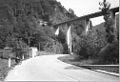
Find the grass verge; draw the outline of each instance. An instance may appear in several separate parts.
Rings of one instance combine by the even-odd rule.
[[[98,63],[97,64],[98,60],[96,59],[84,59],[79,56],[75,55],[66,55],[68,56],[59,57],[58,59],[66,63],[81,67],[89,69],[94,70],[98,69],[110,72],[119,73],[119,65],[116,66],[112,65],[113,66],[107,65],[102,65]]]
[[[11,65],[12,65],[9,69],[8,65],[8,61],[9,60],[0,58],[0,81],[4,81],[5,77],[6,77],[8,72],[11,68],[15,66],[15,61],[13,60],[11,61]]]

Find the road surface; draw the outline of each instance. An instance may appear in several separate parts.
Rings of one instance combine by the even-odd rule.
[[[31,58],[22,62],[21,65],[17,65],[14,69],[10,71],[5,79],[5,81],[111,81],[115,82],[113,81],[117,81],[120,79],[117,77],[113,76],[101,73],[100,73],[86,69],[74,66],[63,62],[57,59],[58,57],[63,56],[65,55],[42,55],[44,56],[40,56],[33,58]]]

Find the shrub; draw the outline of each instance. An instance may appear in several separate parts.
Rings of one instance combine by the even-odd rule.
[[[90,29],[87,35],[82,35],[78,37],[77,35],[76,37],[76,41],[72,44],[74,44],[73,49],[74,53],[79,54],[79,55],[84,57],[85,58],[93,57],[97,56],[97,54],[100,50],[100,49],[104,47],[105,44],[106,46],[105,35],[104,31],[96,30],[98,29],[92,28],[94,29]],[[103,29],[103,28],[104,27],[100,28]]]
[[[63,52],[63,48],[62,44],[57,41],[48,41],[50,42],[46,41],[46,43],[44,47],[44,51],[51,52],[58,54],[62,54]]]
[[[117,41],[111,44],[107,44],[106,47],[105,47],[100,51],[98,55],[100,60],[99,62],[102,63],[113,63],[111,64],[119,63],[119,42]]]

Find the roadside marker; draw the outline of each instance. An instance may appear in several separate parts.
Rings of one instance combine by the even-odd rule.
[[[23,53],[22,58],[24,61],[24,55]]]
[[[11,58],[8,58],[8,67],[11,67]]]

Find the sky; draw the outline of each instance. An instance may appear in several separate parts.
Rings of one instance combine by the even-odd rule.
[[[75,14],[79,17],[85,15],[99,11],[101,11],[99,9],[100,5],[99,7],[99,2],[104,1],[102,0],[56,0],[59,1],[68,11],[69,8],[73,9]],[[103,17],[98,17],[90,19],[92,21],[93,25],[94,26],[101,23],[102,22],[104,22]],[[119,0],[108,0],[106,1],[111,3],[111,8],[119,6]]]

